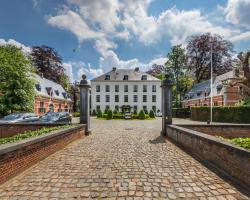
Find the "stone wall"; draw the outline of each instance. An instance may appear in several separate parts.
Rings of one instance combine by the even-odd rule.
[[[189,125],[179,125],[179,126],[204,133],[215,136],[218,136],[231,139],[231,138],[244,137],[250,137],[250,125],[210,125],[191,125],[187,124]]]
[[[26,131],[32,131],[40,129],[44,127],[53,127],[61,125],[62,124],[53,124],[35,123],[34,124],[28,123],[24,123],[22,124],[0,124],[0,138],[13,136],[19,134],[24,133]]]
[[[223,141],[216,137],[199,132],[195,131],[189,129],[174,125],[169,125],[167,128],[167,137],[171,139],[174,142],[179,145],[192,154],[196,155],[198,157],[202,160],[212,165],[221,171],[233,180],[235,181],[243,187],[250,188],[250,172],[249,168],[250,164],[250,152],[244,149]]]
[[[5,144],[0,146],[0,183],[2,183],[21,172],[28,168],[37,162],[43,159],[61,149],[73,141],[84,136],[85,134],[85,125],[78,125],[78,126],[64,130],[58,131],[51,134],[47,134],[32,138],[27,139],[14,143]]]

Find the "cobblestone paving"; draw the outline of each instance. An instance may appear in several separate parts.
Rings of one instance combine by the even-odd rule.
[[[159,137],[160,133],[161,123],[160,119],[156,120],[142,121],[121,121],[119,120],[107,121],[92,119],[92,128],[93,134],[85,138],[72,143],[62,150],[54,154],[27,170],[23,173],[0,186],[0,199],[91,199],[99,199],[103,198],[114,199],[200,199],[218,200],[249,199],[228,183],[206,168],[193,158],[171,143]]]

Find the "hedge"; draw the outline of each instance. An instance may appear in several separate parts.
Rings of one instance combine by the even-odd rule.
[[[80,113],[79,112],[75,112],[71,114],[73,115],[71,116],[76,117],[80,117]]]
[[[231,107],[213,107],[213,121],[216,122],[235,123],[250,123],[250,106],[233,106]],[[191,110],[191,119],[195,121],[206,121],[210,120],[210,107],[192,107]]]
[[[173,108],[172,111],[172,116],[175,118],[190,118],[191,113],[190,112],[190,108]]]

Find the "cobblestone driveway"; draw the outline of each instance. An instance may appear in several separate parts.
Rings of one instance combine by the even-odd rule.
[[[83,139],[77,141],[71,144],[64,149],[56,153],[27,170],[23,173],[0,186],[0,199],[56,199],[60,198],[71,199],[88,199],[95,198],[99,199],[104,198],[117,199],[219,199],[217,200],[249,199],[228,183],[224,181],[197,161],[174,145],[160,137],[160,133],[161,123],[160,119],[156,120],[142,121],[119,121],[121,120],[105,121],[92,119],[92,128],[93,134]]]

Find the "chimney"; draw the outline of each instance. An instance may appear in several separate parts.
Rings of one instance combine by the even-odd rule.
[[[135,70],[137,72],[139,72],[139,67],[136,67]]]
[[[116,66],[115,68],[114,66],[112,71],[116,71]]]

